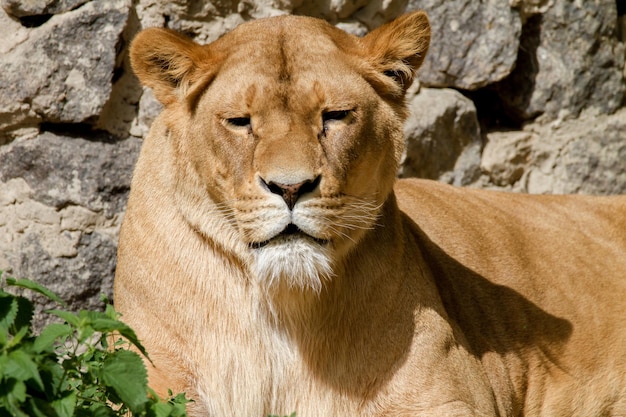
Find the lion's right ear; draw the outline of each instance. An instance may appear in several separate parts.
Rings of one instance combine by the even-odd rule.
[[[159,28],[149,28],[139,33],[131,43],[130,52],[131,65],[135,73],[143,85],[150,87],[158,100],[165,106],[183,98],[191,85],[198,81],[202,74],[201,67],[206,66],[208,59],[208,53],[206,48],[194,42],[188,38],[172,30]]]

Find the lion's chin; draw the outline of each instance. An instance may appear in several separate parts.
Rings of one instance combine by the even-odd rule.
[[[254,255],[254,262],[253,269],[260,285],[270,291],[281,288],[309,291],[320,292],[325,281],[333,276],[331,251],[330,244],[322,242],[302,233],[282,234],[253,249]]]

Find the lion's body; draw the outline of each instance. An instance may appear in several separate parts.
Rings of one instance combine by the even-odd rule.
[[[150,385],[160,393],[184,390],[196,401],[189,408],[191,416],[259,416],[296,411],[298,416],[513,416],[626,415],[626,197],[529,196],[459,189],[429,181],[400,180],[391,191],[402,147],[403,93],[428,46],[428,26],[424,15],[413,14],[358,41],[314,19],[286,17],[248,24],[207,47],[200,47],[169,32],[153,31],[133,44],[133,65],[143,83],[151,87],[166,107],[151,129],[137,164],[121,235],[115,286],[115,305],[145,344],[156,367],[149,366]]]

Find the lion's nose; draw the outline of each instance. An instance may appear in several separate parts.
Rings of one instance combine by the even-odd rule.
[[[291,211],[294,207],[298,199],[304,194],[311,192],[316,189],[319,184],[321,176],[319,176],[313,180],[308,180],[292,184],[284,184],[271,181],[267,183],[262,177],[261,179],[265,186],[273,193],[281,196],[284,200]]]

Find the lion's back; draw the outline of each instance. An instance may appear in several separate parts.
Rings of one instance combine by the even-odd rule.
[[[559,415],[572,409],[582,410],[580,415],[591,415],[606,406],[607,416],[626,406],[615,399],[626,396],[626,272],[626,196],[602,197],[576,196],[536,196],[457,188],[425,180],[400,180],[395,187],[398,203],[405,214],[425,260],[434,275],[442,300],[447,311],[493,378],[506,378],[517,390],[528,384],[529,393],[524,407],[535,406],[552,412],[547,415]],[[532,404],[532,388],[541,390],[541,386],[551,387],[537,404]],[[543,369],[532,374],[532,379],[519,369]],[[577,404],[583,397],[596,400]],[[500,369],[518,369],[505,375]],[[573,392],[578,392],[578,396],[563,400]],[[499,356],[494,364],[493,353]]]

